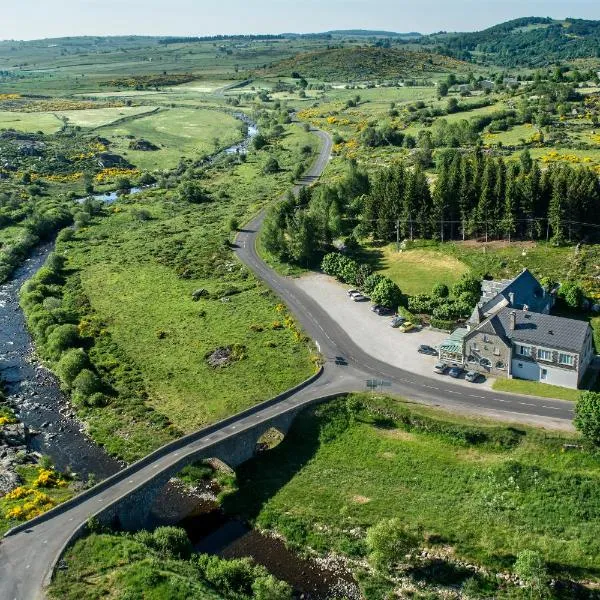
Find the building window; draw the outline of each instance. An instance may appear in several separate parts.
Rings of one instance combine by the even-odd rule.
[[[542,349],[538,349],[537,356],[538,360],[551,361],[552,359],[552,352],[548,350]]]
[[[574,358],[572,355],[561,353],[559,353],[558,358],[559,363],[562,364],[572,366],[574,363]]]
[[[489,336],[486,334],[484,334],[483,339],[484,343],[489,343],[490,341]]]
[[[473,343],[471,346],[471,347],[473,351],[477,351],[478,349],[478,347],[476,343]]]
[[[505,369],[505,366],[503,362],[501,361],[497,361],[496,366],[497,369]]]
[[[547,379],[547,369],[541,369],[540,377],[540,381],[541,379],[543,381]]]
[[[527,346],[519,345],[517,348],[517,352],[522,356],[529,357],[531,356],[531,347]]]
[[[491,367],[491,362],[490,360],[486,358],[482,358],[480,361],[480,365],[484,367]]]
[[[500,356],[500,349],[498,347],[494,347],[494,350],[493,351],[495,356]]]

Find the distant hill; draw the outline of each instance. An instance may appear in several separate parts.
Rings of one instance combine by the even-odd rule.
[[[422,33],[414,32],[403,33],[387,31],[371,30],[352,29],[350,30],[332,30],[323,33],[334,36],[349,37],[375,37],[394,38],[407,39],[422,38]]]
[[[304,77],[309,77],[329,81],[355,81],[377,79],[393,79],[403,77],[423,76],[429,73],[461,70],[467,67],[465,63],[448,57],[428,52],[418,52],[401,49],[377,47],[358,46],[354,47],[336,48],[298,54],[294,57],[274,63],[262,71],[262,74],[285,77],[289,77],[293,73],[297,73]]]
[[[569,19],[558,21],[549,18],[529,17],[514,20],[499,24],[479,32],[457,33],[439,33],[421,38],[421,43],[449,56],[465,60],[476,60],[509,67],[537,67],[546,66],[557,61],[566,61],[581,58],[600,58],[600,21]]]

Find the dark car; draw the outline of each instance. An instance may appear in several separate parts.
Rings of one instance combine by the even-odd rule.
[[[418,348],[418,352],[424,354],[430,355],[433,356],[437,356],[438,354],[437,350],[434,348],[430,346],[426,345],[420,345]]]
[[[460,367],[456,365],[452,366],[449,372],[449,376],[455,378],[459,378],[462,374],[464,370]]]
[[[340,356],[336,356],[335,359],[335,364],[338,365],[343,366],[347,366],[348,364],[348,363],[344,357]]]
[[[475,383],[479,381],[484,379],[484,377],[480,374],[474,371],[468,371],[465,376],[465,380],[472,383]]]
[[[380,305],[376,304],[371,306],[371,311],[375,312],[377,315],[384,316],[388,315],[393,314],[393,311],[387,307]]]
[[[359,293],[352,296],[352,300],[355,302],[363,302],[368,300],[368,298]]]

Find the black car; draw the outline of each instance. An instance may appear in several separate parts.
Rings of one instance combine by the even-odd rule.
[[[338,365],[343,366],[347,366],[348,364],[348,363],[344,357],[340,356],[336,356],[335,359],[335,364]]]
[[[377,314],[377,315],[384,316],[393,314],[393,312],[390,308],[380,305],[376,304],[372,306],[371,305],[371,310]]]
[[[437,356],[438,354],[437,350],[430,346],[426,345],[420,345],[418,348],[418,352],[424,354],[430,355],[433,356]]]

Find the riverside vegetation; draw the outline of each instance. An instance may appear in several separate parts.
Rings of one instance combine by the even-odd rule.
[[[183,432],[189,432],[294,386],[314,372],[308,341],[276,299],[231,255],[231,227],[250,218],[263,204],[288,186],[291,166],[317,146],[313,136],[292,125],[264,148],[244,160],[229,156],[207,169],[190,167],[162,182],[163,188],[144,192],[109,207],[97,202],[84,203],[80,210],[86,216],[74,230],[68,229],[59,234],[55,252],[34,278],[22,289],[21,302],[41,356],[53,366],[88,426],[91,436],[112,454],[129,461],[140,457]],[[231,358],[220,368],[212,367],[207,358],[224,348]],[[275,174],[261,177],[265,165],[275,159],[279,168]]]

